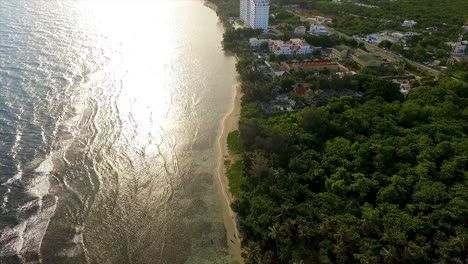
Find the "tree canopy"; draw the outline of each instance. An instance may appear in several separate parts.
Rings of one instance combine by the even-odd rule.
[[[387,96],[388,85],[376,82],[366,92],[372,94],[362,101],[356,101],[349,97],[333,98],[323,107],[309,107],[300,112],[271,116],[267,116],[257,109],[255,102],[245,102],[241,117],[240,132],[244,158],[245,183],[241,187],[243,194],[232,206],[239,215],[248,263],[466,263],[468,254],[468,176],[466,171],[468,162],[468,141],[465,135],[468,128],[467,86],[455,81],[444,81],[436,86],[421,86],[411,91],[406,99]]]

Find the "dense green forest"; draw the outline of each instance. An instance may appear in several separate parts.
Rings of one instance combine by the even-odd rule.
[[[324,106],[307,108],[300,112],[266,117],[256,106],[256,100],[244,102],[240,126],[240,137],[244,154],[244,180],[233,208],[239,214],[248,263],[369,263],[466,263],[468,255],[468,176],[466,172],[468,141],[466,137],[468,112],[467,103],[468,87],[454,81],[444,81],[436,86],[423,86],[412,90],[407,99],[387,97],[388,91],[371,94],[363,101],[356,101],[348,97],[335,98]],[[378,86],[374,83],[370,90],[392,89],[392,86]]]
[[[290,76],[270,79],[257,70],[258,63],[247,45],[247,39],[259,33],[253,30],[228,30],[224,36],[224,48],[236,52],[239,58],[237,69],[242,81],[243,101],[239,132],[230,134],[229,145],[242,159],[235,162],[229,171],[230,188],[236,199],[232,206],[238,215],[238,221],[243,238],[242,242],[246,263],[468,263],[468,140],[465,135],[468,130],[468,85],[454,80],[428,81],[412,89],[406,98],[401,95],[397,84],[380,79],[370,72],[343,79],[332,78],[323,73],[319,78],[303,72],[292,72]],[[349,89],[365,94],[360,100],[345,96],[332,98],[320,106],[309,106],[299,111],[281,114],[267,115],[260,106],[276,96],[279,88],[285,91],[295,82],[311,83],[313,91]]]

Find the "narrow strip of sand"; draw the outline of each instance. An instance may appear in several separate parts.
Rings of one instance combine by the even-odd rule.
[[[223,118],[217,144],[218,146],[218,159],[217,174],[219,185],[219,190],[222,200],[224,211],[223,215],[227,234],[227,241],[230,254],[233,258],[233,263],[244,263],[241,254],[240,236],[236,223],[236,215],[233,211],[230,206],[234,198],[230,192],[229,189],[227,174],[227,169],[225,165],[225,161],[230,159],[227,143],[227,138],[229,133],[238,129],[240,116],[242,95],[241,90],[240,83],[235,84],[235,94],[230,109],[225,117]]]

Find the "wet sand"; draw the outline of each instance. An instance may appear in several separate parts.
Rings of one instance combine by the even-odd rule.
[[[233,195],[230,193],[228,184],[227,171],[225,164],[225,160],[231,160],[228,149],[227,142],[227,138],[229,133],[238,129],[241,107],[241,99],[242,97],[240,83],[237,83],[235,89],[235,96],[234,94],[231,107],[226,116],[222,120],[221,130],[219,134],[217,145],[218,156],[218,165],[216,174],[218,178],[218,190],[222,198],[223,208],[224,212],[223,213],[224,220],[227,233],[227,241],[229,248],[229,252],[233,259],[232,263],[244,263],[244,262],[241,256],[240,235],[236,223],[236,215],[233,211],[230,206],[234,199]]]

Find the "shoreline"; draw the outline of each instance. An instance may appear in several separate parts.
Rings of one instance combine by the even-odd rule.
[[[238,129],[240,116],[242,95],[240,81],[236,81],[235,88],[230,108],[224,117],[222,118],[217,141],[217,167],[216,172],[218,183],[218,190],[222,198],[223,215],[226,231],[226,235],[229,252],[232,258],[232,263],[245,263],[241,255],[241,243],[240,234],[237,227],[236,217],[236,213],[232,210],[230,206],[234,200],[234,198],[229,189],[229,180],[227,176],[227,168],[225,164],[225,160],[232,160],[227,143],[227,138],[229,133]]]

